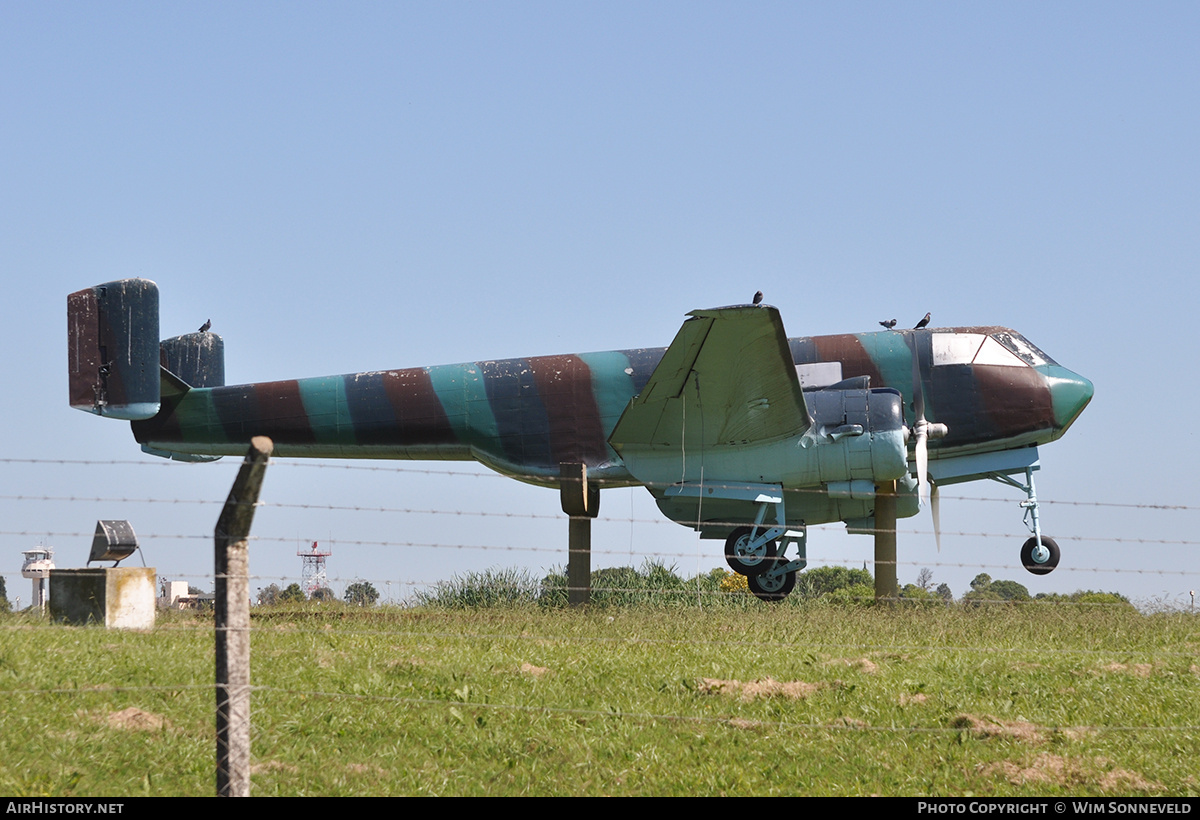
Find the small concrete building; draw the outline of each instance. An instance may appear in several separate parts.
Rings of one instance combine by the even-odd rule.
[[[49,609],[52,620],[81,625],[92,623],[112,628],[151,629],[155,622],[155,569],[147,567],[54,569],[49,571],[50,599]]]

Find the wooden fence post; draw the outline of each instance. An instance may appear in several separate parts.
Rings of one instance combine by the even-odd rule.
[[[217,756],[217,795],[248,797],[250,786],[250,640],[248,536],[273,443],[268,437],[254,437],[215,527],[215,640]]]

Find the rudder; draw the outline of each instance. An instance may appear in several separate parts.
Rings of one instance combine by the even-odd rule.
[[[128,279],[106,283],[68,295],[68,360],[70,405],[74,408],[104,416],[129,420],[149,419],[157,413],[160,405],[158,288],[153,281],[142,279]]]

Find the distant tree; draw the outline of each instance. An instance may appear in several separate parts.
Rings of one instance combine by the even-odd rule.
[[[916,584],[906,584],[899,592],[899,597],[908,600],[931,601],[940,601],[940,598],[931,591]]]
[[[259,591],[258,600],[258,604],[268,606],[277,604],[282,590],[277,584],[273,583]]]
[[[1101,604],[1131,608],[1135,608],[1128,598],[1118,593],[1089,590],[1078,590],[1070,595],[1059,593],[1039,593],[1035,596],[1035,600],[1041,603]]]
[[[988,591],[993,592],[1003,600],[1018,601],[1027,601],[1032,600],[1027,588],[1018,582],[1010,580],[994,580],[988,588]]]
[[[916,582],[916,585],[923,590],[929,590],[932,581],[933,573],[929,568],[922,568],[918,574]]]
[[[11,605],[7,598],[6,583],[4,577],[0,575],[0,612],[7,612],[11,610]]]
[[[336,596],[330,587],[322,587],[313,591],[310,597],[312,601],[325,602],[337,601]]]
[[[358,581],[348,585],[344,598],[345,601],[350,604],[364,607],[373,605],[379,599],[379,594],[370,582],[362,581]]]
[[[954,596],[952,591],[948,584],[942,583],[937,587],[936,592],[937,595],[944,600],[948,601],[952,601]]]
[[[1006,602],[1026,602],[1032,600],[1026,587],[1015,581],[1001,579],[993,580],[986,574],[979,574],[971,583],[972,590],[965,594],[962,599],[964,603],[977,603],[989,601]]]
[[[798,574],[796,592],[806,598],[815,598],[853,587],[869,587],[871,591],[870,596],[873,600],[874,579],[869,571],[838,566],[823,566]],[[858,597],[859,589],[854,597]]]
[[[304,602],[307,597],[298,583],[293,582],[279,594],[277,599],[278,603],[287,603]]]
[[[986,573],[980,573],[970,583],[972,590],[979,591],[985,590],[992,583],[992,579],[990,575]]]
[[[193,596],[203,595],[204,593],[200,588],[195,586],[189,585],[188,588],[188,595]]]

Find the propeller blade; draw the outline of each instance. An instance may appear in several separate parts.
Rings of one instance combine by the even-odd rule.
[[[917,421],[917,433],[915,447],[915,458],[920,500],[920,504],[923,508],[929,504],[930,496],[930,487],[928,477],[927,422],[922,418]]]
[[[941,541],[940,543],[940,516],[939,495],[937,485],[931,482],[931,511],[937,550],[940,554]]]

